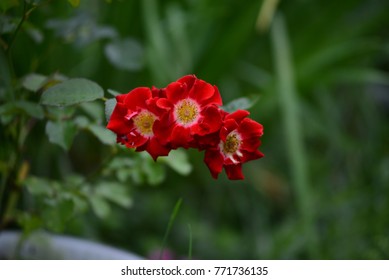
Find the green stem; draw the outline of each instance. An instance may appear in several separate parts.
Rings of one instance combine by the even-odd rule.
[[[7,203],[3,220],[4,225],[8,224],[14,217],[16,206],[20,196],[20,191],[18,190],[11,190]]]
[[[309,257],[314,258],[317,256],[317,236],[314,227],[315,213],[313,197],[311,192],[306,161],[306,156],[300,123],[299,116],[298,99],[289,44],[286,27],[282,15],[276,15],[271,30],[271,35],[277,79],[280,102],[284,119],[285,134],[287,141],[287,145],[289,161],[293,178],[293,184],[295,188],[300,213],[302,220],[303,232],[308,248]]]
[[[0,230],[5,227],[9,218],[10,209],[10,205],[15,205],[10,202],[14,192],[15,182],[9,179],[16,178],[15,172],[15,168],[17,160],[17,154],[13,152],[9,154],[7,165],[2,175],[3,175],[1,182],[0,197]]]
[[[10,53],[11,48],[24,22],[27,18],[28,17],[27,12],[27,2],[25,1],[23,1],[23,14],[21,19],[12,35],[8,45],[7,52]]]
[[[7,47],[6,50],[7,58],[11,76],[14,80],[16,77],[16,75],[12,58],[11,51],[13,45],[17,36],[20,31],[23,24],[25,22],[29,15],[37,6],[34,6],[28,10],[28,5],[26,1],[23,1],[23,14],[21,19],[11,37]],[[13,89],[11,98],[15,99]]]
[[[180,207],[182,203],[182,198],[180,198],[175,205],[175,206],[169,220],[167,228],[163,239],[160,254],[159,259],[162,259],[163,253],[166,245],[167,239],[169,235],[174,222],[179,211]]]
[[[31,13],[37,8],[42,6],[47,5],[52,1],[50,0],[47,1],[40,4],[37,4],[33,3],[31,8],[29,10],[28,7],[27,1],[23,1],[23,14],[21,19],[12,35],[7,47],[7,52],[10,53],[11,48],[21,28],[23,24],[28,18]]]

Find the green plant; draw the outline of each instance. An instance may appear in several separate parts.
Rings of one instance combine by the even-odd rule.
[[[132,206],[131,189],[136,185],[143,184],[158,185],[165,179],[165,166],[169,166],[181,174],[186,175],[192,170],[183,151],[174,151],[168,159],[154,162],[149,156],[128,151],[116,145],[116,136],[105,128],[107,113],[109,118],[110,112],[104,110],[105,92],[96,82],[83,78],[69,78],[57,72],[47,76],[37,73],[31,73],[21,76],[15,68],[12,50],[21,30],[29,31],[32,25],[27,21],[33,11],[51,3],[38,1],[22,1],[23,13],[17,25],[13,28],[2,25],[1,72],[1,135],[2,139],[1,160],[0,227],[3,229],[15,224],[21,226],[25,234],[40,228],[44,228],[54,231],[63,232],[71,220],[91,209],[98,218],[107,218],[113,203],[126,209]],[[96,152],[97,157],[92,166],[88,166],[85,172],[78,172],[72,165],[70,151],[76,137],[85,137],[86,141],[91,141]],[[123,52],[115,39],[106,46],[107,57],[116,67],[136,70],[135,59],[127,59],[128,64],[117,56],[125,56],[132,47],[138,48],[137,44],[123,46]],[[60,173],[54,177],[50,170],[52,164],[61,166]],[[56,26],[52,22],[51,26],[66,31],[68,21]],[[45,172],[40,174],[31,170],[37,163]],[[11,1],[3,7],[4,12],[18,4]],[[83,157],[83,151],[74,147],[77,159]],[[4,13],[0,18],[4,23],[10,18]],[[78,6],[77,1],[70,1],[73,5]],[[35,151],[31,150],[31,145],[35,145]],[[116,94],[111,89],[108,94]],[[91,134],[92,139],[84,134]]]
[[[294,1],[173,0],[119,1],[83,0],[76,9],[67,1],[25,1],[32,8],[32,2],[39,4],[20,27],[9,56],[4,49],[22,18],[24,1],[0,1],[0,86],[1,120],[11,119],[3,113],[11,96],[10,89],[18,89],[14,99],[38,103],[42,91],[28,91],[21,83],[30,73],[40,73],[52,80],[61,79],[61,74],[74,78],[81,77],[97,83],[103,89],[105,98],[77,105],[60,112],[67,120],[87,117],[89,125],[105,126],[103,102],[112,105],[112,93],[124,93],[140,85],[161,87],[185,74],[194,73],[200,78],[218,86],[226,103],[238,98],[244,106],[248,100],[258,100],[250,110],[250,117],[261,121],[265,128],[263,143],[264,159],[245,166],[246,181],[230,183],[224,176],[214,182],[202,162],[203,156],[189,151],[190,162],[168,161],[155,165],[133,153],[101,142],[89,128],[76,128],[77,133],[68,151],[50,142],[45,132],[47,120],[46,112],[51,106],[17,104],[18,118],[32,119],[26,123],[35,123],[24,142],[22,159],[16,159],[17,144],[26,134],[20,133],[20,121],[1,125],[0,133],[1,173],[2,186],[11,187],[8,178],[22,178],[28,168],[30,175],[62,184],[70,174],[97,180],[124,182],[133,202],[130,210],[109,202],[110,214],[102,220],[89,210],[68,220],[64,232],[99,240],[146,255],[153,250],[159,251],[172,209],[179,198],[183,200],[165,246],[180,256],[187,256],[189,239],[193,258],[212,259],[290,259],[315,257],[326,259],[386,259],[388,250],[388,155],[387,140],[389,135],[387,110],[389,1],[334,0]],[[285,117],[290,107],[286,94],[279,91],[286,63],[292,74],[294,120]],[[273,14],[283,18],[288,45],[276,45],[274,21]],[[114,160],[99,172],[99,166],[115,152]],[[26,209],[30,202],[19,198],[16,209]],[[299,135],[284,124],[297,121]],[[301,180],[308,192],[304,203],[301,197]],[[257,20],[263,3],[271,7],[261,11],[266,20]],[[183,176],[169,168],[165,164],[172,164],[187,175]],[[290,61],[280,60],[279,52],[289,53]],[[1,202],[2,215],[6,208],[4,202],[10,193],[6,191]],[[90,116],[90,107],[98,107],[98,117]],[[113,53],[129,57],[136,64],[129,64],[127,59],[119,59]],[[295,139],[303,153],[292,151]],[[303,170],[294,163],[302,159],[306,162]],[[311,231],[316,236],[311,243],[305,238]],[[143,187],[155,182],[160,188]],[[256,22],[261,22],[261,32],[256,31]],[[7,227],[19,227],[15,222],[8,222]],[[19,193],[25,193],[28,189],[18,187]],[[307,205],[313,212],[307,213],[303,205]],[[12,72],[8,65],[10,59],[14,66]],[[187,153],[180,153],[179,158],[185,158]]]

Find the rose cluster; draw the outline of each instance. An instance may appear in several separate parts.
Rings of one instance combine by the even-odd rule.
[[[184,148],[194,148],[200,151],[206,150],[204,160],[215,180],[224,168],[229,179],[234,180],[243,179],[242,164],[248,161],[263,157],[262,153],[258,150],[264,126],[247,117],[250,113],[242,109],[229,114],[221,108],[222,100],[218,88],[192,75],[187,75],[161,89],[156,88],[138,87],[126,94],[116,96],[117,103],[110,118],[107,128],[117,134],[117,142],[123,144],[129,148],[134,148],[138,151],[147,151],[155,160],[160,156],[167,156],[171,149]]]

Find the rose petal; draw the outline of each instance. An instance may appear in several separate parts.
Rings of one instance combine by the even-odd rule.
[[[165,93],[166,89],[164,88],[160,89],[155,87],[156,86],[152,86],[151,90],[152,94],[152,97],[156,97],[161,98],[166,97],[166,91]]]
[[[227,137],[229,133],[238,128],[238,126],[237,122],[233,119],[228,119],[226,120],[225,120],[223,125],[220,130],[220,137],[223,142],[225,142]]]
[[[214,92],[213,96],[209,99],[206,101],[210,104],[219,105],[217,106],[222,106],[223,104],[221,96],[219,90],[216,86],[212,86],[214,87]]]
[[[159,108],[167,110],[169,110],[174,107],[173,105],[168,99],[164,98],[159,98],[156,102],[156,104]]]
[[[187,75],[177,80],[178,83],[186,84],[188,89],[192,87],[194,83],[197,79],[198,78],[194,75]]]
[[[170,125],[171,123],[168,121],[169,117],[170,116],[166,115],[160,118],[160,120],[156,119],[153,125],[153,130],[154,136],[158,138],[161,144],[162,143],[163,145],[167,145],[171,134],[171,132],[174,126]]]
[[[241,149],[250,152],[256,151],[260,146],[261,143],[259,139],[257,138],[249,138],[242,140],[242,142],[240,148]]]
[[[192,147],[197,149],[200,151],[208,149],[217,147],[220,142],[219,133],[218,131],[204,136],[202,136],[194,135],[194,141],[195,145]]]
[[[152,137],[147,144],[146,151],[151,155],[155,162],[159,156],[166,156],[169,154],[170,150],[170,149],[160,143],[156,137]]]
[[[264,157],[264,154],[261,152],[257,150],[256,150],[252,152],[243,152],[243,156],[241,160],[242,163],[258,159]]]
[[[238,123],[239,123],[251,113],[247,112],[249,111],[243,110],[238,109],[238,110],[232,113],[231,113],[225,117],[226,121],[228,119],[233,119]]]
[[[166,94],[167,98],[170,102],[174,104],[183,99],[187,98],[189,93],[188,94],[187,85],[184,83],[174,82],[170,84],[169,84],[166,89]]]
[[[202,136],[212,133],[213,133],[219,130],[222,124],[222,117],[220,113],[220,112],[216,106],[208,106],[201,112],[201,116],[199,119],[197,124],[192,126],[191,128],[191,132],[192,134],[196,134]]]
[[[257,122],[251,119],[247,118],[241,122],[238,130],[242,136],[243,139],[250,138],[254,138],[252,137],[258,138],[262,136],[263,134],[263,126]]]
[[[191,146],[193,139],[192,135],[190,133],[190,129],[188,128],[176,125],[173,129],[171,133],[171,135],[169,139],[169,142],[173,149],[176,149],[180,147],[187,149]]]
[[[219,174],[222,172],[223,166],[223,157],[219,151],[215,149],[210,149],[205,151],[204,161],[211,173],[213,178],[217,179]]]
[[[148,141],[149,138],[143,136],[134,130],[127,134],[127,138],[128,138],[125,144],[128,148],[136,148],[144,144]]]
[[[124,102],[129,109],[133,111],[136,111],[138,107],[139,108],[147,108],[146,101],[147,100],[152,97],[152,94],[150,89],[146,87],[138,87],[133,90],[127,94],[126,99],[125,97]]]
[[[202,80],[198,79],[197,79],[192,87],[189,92],[189,97],[197,101],[201,106],[209,105],[212,104],[208,102],[208,98],[209,100],[215,93],[215,91],[212,85]]]
[[[242,172],[242,164],[237,164],[233,165],[226,165],[225,168],[227,176],[230,180],[243,180],[244,178],[244,176]]]
[[[132,124],[126,119],[125,118],[125,114],[126,116],[128,110],[127,109],[122,103],[117,103],[113,111],[109,121],[107,125],[107,128],[117,134],[125,135],[126,134],[132,129]]]
[[[116,99],[117,103],[124,103],[124,101],[128,94],[120,94],[116,96]]]

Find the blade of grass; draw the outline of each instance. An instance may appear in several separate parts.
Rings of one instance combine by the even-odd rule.
[[[167,228],[163,239],[160,254],[159,259],[162,259],[163,253],[166,245],[167,239],[170,233],[172,227],[179,211],[180,207],[182,203],[182,198],[180,198],[175,205],[175,206],[169,220]]]
[[[269,25],[270,25],[275,12],[278,4],[280,0],[264,0],[262,4],[259,15],[258,16],[256,24],[256,28],[259,32],[263,32],[268,30]]]
[[[156,84],[163,84],[175,78],[170,66],[172,61],[171,54],[169,47],[170,43],[167,38],[166,31],[160,21],[159,14],[159,2],[154,0],[146,0],[142,1],[141,0],[144,23],[146,31],[148,46],[146,49],[146,54],[149,66]]]
[[[313,197],[311,192],[306,161],[306,157],[299,117],[298,99],[293,70],[293,66],[291,58],[289,42],[286,27],[282,16],[278,13],[274,19],[271,31],[272,46],[275,65],[280,102],[281,108],[283,113],[285,133],[287,141],[287,146],[289,161],[299,209],[302,220],[303,233],[306,241],[309,257],[314,259],[317,255],[317,237],[314,228],[315,215]]]

